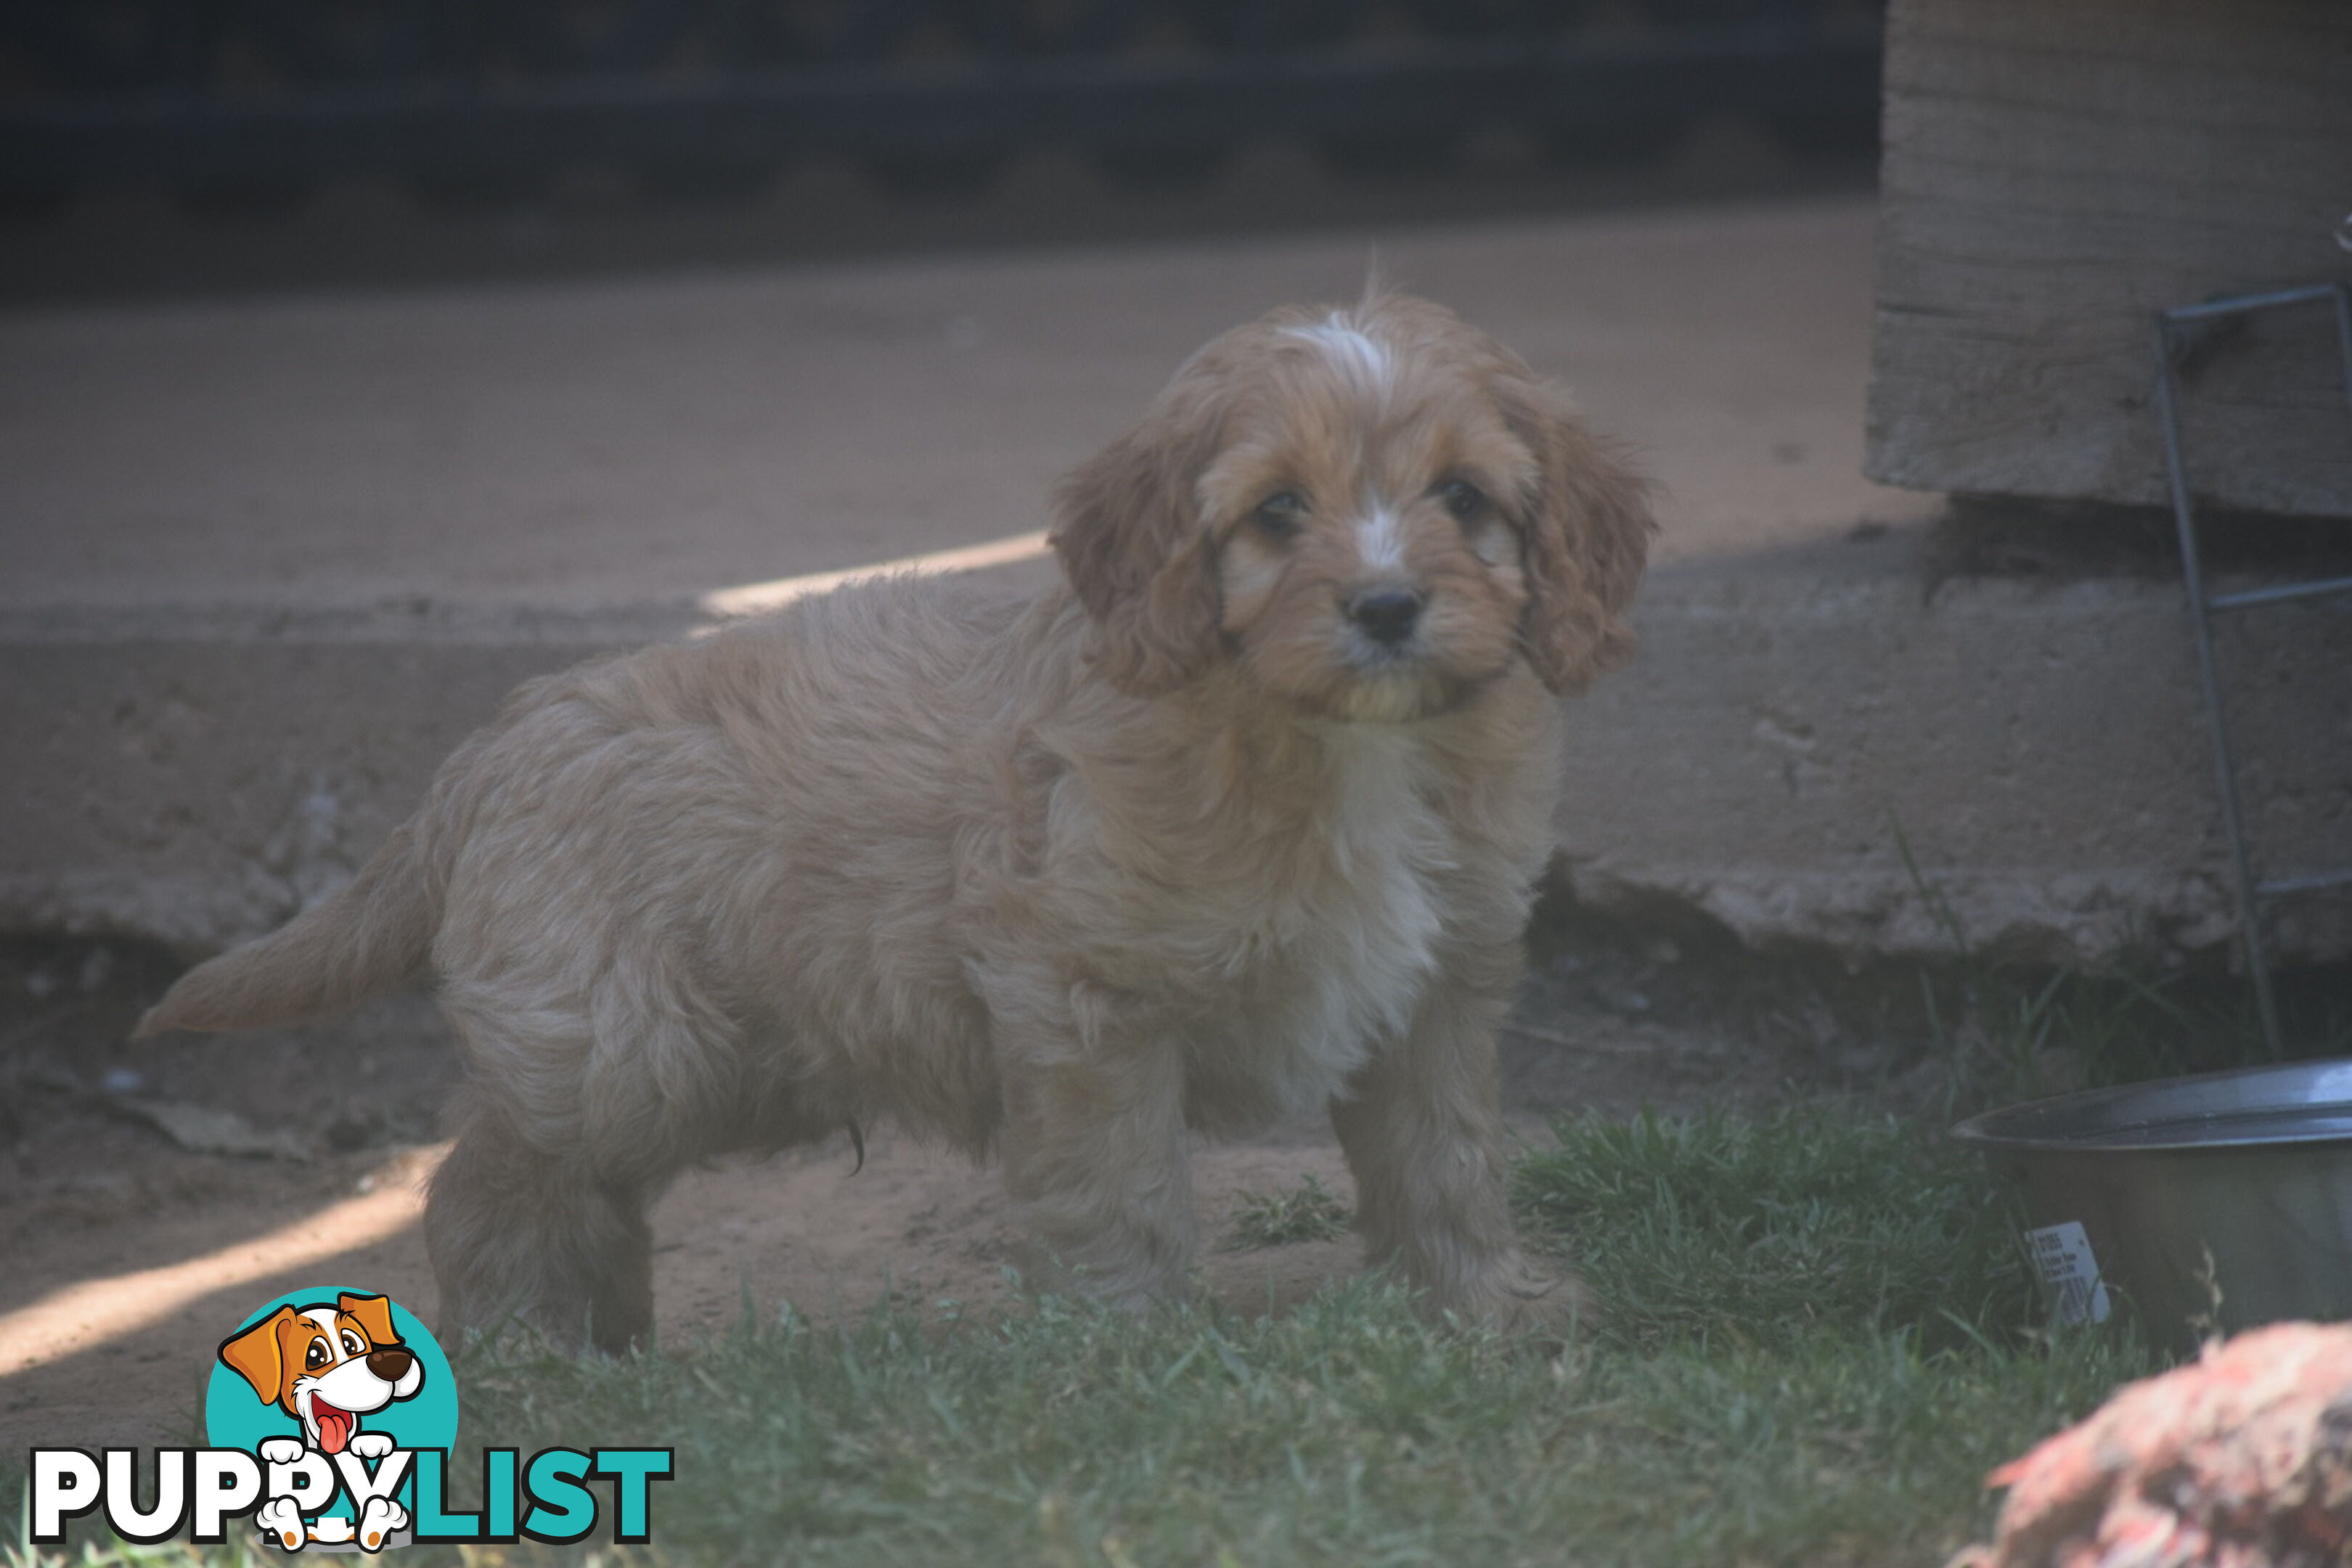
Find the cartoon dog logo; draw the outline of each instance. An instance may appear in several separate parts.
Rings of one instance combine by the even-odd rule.
[[[274,1405],[299,1422],[304,1440],[278,1436],[263,1439],[257,1452],[267,1463],[293,1464],[309,1450],[331,1458],[347,1450],[363,1460],[380,1460],[397,1447],[392,1435],[360,1430],[362,1417],[415,1395],[424,1382],[424,1364],[398,1336],[386,1297],[342,1294],[331,1303],[287,1305],[222,1343],[218,1359],[246,1381],[264,1405]],[[265,1503],[255,1518],[293,1552],[309,1541],[338,1543],[354,1539],[371,1552],[408,1523],[406,1510],[388,1498],[370,1498],[357,1522],[326,1516],[307,1526],[293,1499],[280,1497]]]

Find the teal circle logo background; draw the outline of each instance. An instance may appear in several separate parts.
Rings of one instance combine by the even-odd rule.
[[[362,1415],[359,1431],[388,1433],[402,1449],[448,1448],[456,1443],[459,1409],[454,1380],[442,1349],[423,1323],[395,1300],[389,1302],[393,1323],[405,1347],[415,1355],[425,1373],[416,1394]],[[208,1444],[256,1452],[262,1440],[281,1436],[303,1441],[301,1425],[275,1403],[263,1404],[250,1384],[215,1354],[204,1405]],[[300,1309],[334,1303],[340,1295],[377,1296],[381,1291],[349,1286],[320,1286],[288,1293],[264,1303],[222,1337],[224,1342],[287,1306]],[[341,1491],[325,1513],[349,1516],[352,1509]],[[398,1490],[397,1499],[413,1511],[413,1475]]]

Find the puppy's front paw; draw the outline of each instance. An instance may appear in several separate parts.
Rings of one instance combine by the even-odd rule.
[[[379,1551],[391,1533],[406,1526],[409,1518],[402,1505],[388,1499],[373,1498],[363,1506],[359,1526],[358,1538],[362,1549],[372,1552]]]
[[[286,1552],[300,1551],[307,1541],[307,1531],[295,1499],[289,1496],[269,1500],[256,1512],[256,1522],[264,1531],[276,1537]]]
[[[378,1460],[394,1451],[395,1444],[388,1434],[362,1432],[352,1436],[347,1445],[348,1449],[364,1459]]]
[[[281,1436],[263,1438],[257,1446],[257,1454],[265,1463],[280,1464],[291,1464],[299,1458],[304,1451],[304,1446],[296,1439]]]

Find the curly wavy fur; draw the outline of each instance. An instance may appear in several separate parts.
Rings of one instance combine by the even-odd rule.
[[[1242,1130],[1302,1106],[1328,1107],[1354,1174],[1368,1258],[1423,1289],[1433,1308],[1511,1323],[1556,1321],[1570,1298],[1522,1257],[1505,1210],[1493,1037],[1513,993],[1529,893],[1550,848],[1563,694],[1622,661],[1650,527],[1642,484],[1517,357],[1433,304],[1391,295],[1341,311],[1284,311],[1216,339],[1182,368],[1141,421],[1063,484],[1054,542],[1068,584],[1020,605],[942,579],[868,582],[685,646],[657,647],[530,683],[445,763],[424,805],[345,889],[276,934],[191,971],[141,1027],[226,1029],[313,1016],[429,972],[467,1058],[454,1149],[433,1183],[426,1218],[445,1337],[520,1312],[555,1334],[617,1351],[643,1336],[653,1310],[646,1204],[685,1163],[730,1148],[780,1146],[887,1115],[1003,1165],[1030,1229],[1089,1289],[1124,1304],[1181,1292],[1194,1248],[1189,1136]]]

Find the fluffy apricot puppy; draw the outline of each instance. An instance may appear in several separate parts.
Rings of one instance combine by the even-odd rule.
[[[1549,1321],[1567,1301],[1522,1257],[1506,1211],[1494,1036],[1513,994],[1531,889],[1550,851],[1564,694],[1622,661],[1650,527],[1642,487],[1520,359],[1436,305],[1391,295],[1344,310],[1285,310],[1215,339],[1181,368],[1139,424],[1064,482],[1054,542],[1067,582],[1022,604],[940,578],[860,584],[687,645],[657,647],[528,683],[444,764],[423,804],[345,889],[271,936],[192,970],[141,1028],[232,1029],[310,1018],[428,974],[462,1043],[467,1075],[425,1217],[445,1338],[518,1313],[560,1337],[619,1351],[651,1323],[648,1203],[684,1164],[727,1150],[774,1148],[887,1117],[1003,1166],[1028,1227],[1089,1289],[1122,1305],[1181,1292],[1195,1247],[1189,1134],[1241,1132],[1299,1108],[1328,1108],[1355,1178],[1366,1251],[1448,1311],[1509,1323]]]

